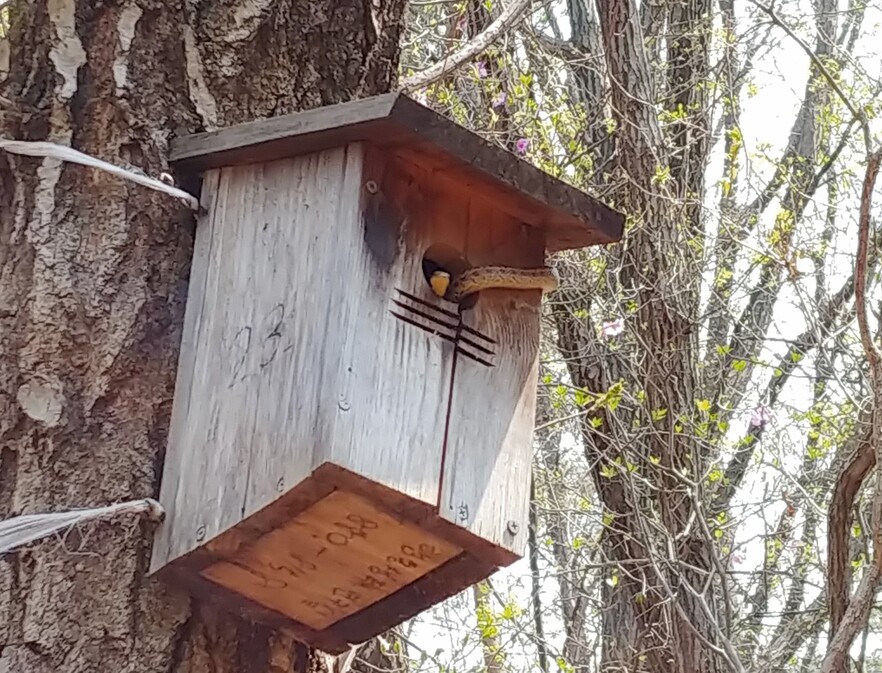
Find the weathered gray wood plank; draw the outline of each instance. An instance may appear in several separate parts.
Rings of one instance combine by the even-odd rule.
[[[161,501],[166,510],[165,522],[157,531],[152,549],[151,570],[156,570],[178,555],[183,540],[189,538],[195,539],[195,529],[190,529],[185,521],[189,521],[187,514],[196,504],[191,500],[194,496],[181,476],[187,472],[187,463],[197,460],[187,449],[187,433],[191,403],[198,404],[198,398],[194,399],[193,379],[207,286],[213,236],[213,224],[219,195],[220,169],[207,171],[204,179],[201,200],[202,214],[197,220],[187,302],[182,330],[182,337],[167,448],[163,469]]]
[[[174,514],[163,527],[157,547],[157,563],[185,554],[273,502],[327,461],[428,504],[437,500],[453,345],[431,333],[394,316],[390,308],[407,314],[407,307],[395,305],[401,289],[412,294],[429,294],[420,268],[424,231],[382,193],[366,195],[362,147],[355,145],[273,162],[229,167],[211,173],[203,188],[213,207],[207,221],[201,224],[186,331],[174,431],[163,484],[163,502],[173,499]],[[399,186],[400,199],[411,198],[405,186]]]

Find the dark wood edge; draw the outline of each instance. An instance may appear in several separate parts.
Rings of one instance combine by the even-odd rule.
[[[324,463],[302,482],[269,505],[197,549],[170,562],[151,576],[187,590],[196,598],[252,621],[285,631],[294,638],[331,654],[338,654],[347,650],[350,643],[360,643],[389,629],[456,594],[520,558],[509,550],[494,545],[439,517],[433,504],[421,502],[331,463]],[[233,558],[247,548],[257,543],[262,536],[286,523],[316,502],[336,490],[344,490],[365,498],[398,520],[411,523],[454,544],[463,550],[459,555],[374,604],[319,631],[217,584],[201,575],[202,570],[215,563]]]
[[[212,131],[177,137],[171,140],[169,162],[185,169],[203,171],[207,169],[275,159],[311,153],[357,140],[369,139],[371,132],[383,126],[383,122],[387,121],[400,94],[388,93],[371,97],[270,118],[251,121]]]
[[[263,120],[248,122],[227,128],[172,139],[170,160],[178,170],[200,172],[210,168],[264,162],[311,153],[356,142],[367,141],[392,152],[397,147],[420,147],[421,151],[435,154],[441,161],[491,188],[501,189],[516,199],[530,202],[534,216],[529,224],[546,229],[548,250],[554,251],[620,241],[624,227],[624,216],[578,189],[550,175],[504,149],[493,145],[474,133],[400,93],[391,93]]]
[[[333,637],[352,643],[361,643],[390,629],[455,595],[493,574],[499,568],[467,552],[458,556],[387,597],[357,613],[338,621],[325,630]]]

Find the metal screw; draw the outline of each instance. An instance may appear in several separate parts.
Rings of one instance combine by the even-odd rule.
[[[376,182],[372,180],[366,181],[365,187],[368,192],[375,195],[378,191],[378,186]]]
[[[507,522],[507,528],[508,532],[512,535],[516,535],[519,531],[519,525],[515,520],[511,520]]]
[[[205,538],[206,530],[205,526],[203,525],[197,529],[196,533],[196,537],[197,541],[201,541]]]

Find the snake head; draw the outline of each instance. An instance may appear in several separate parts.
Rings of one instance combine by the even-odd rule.
[[[443,298],[447,292],[451,282],[451,274],[445,270],[438,269],[433,272],[428,280],[434,293],[439,297]]]

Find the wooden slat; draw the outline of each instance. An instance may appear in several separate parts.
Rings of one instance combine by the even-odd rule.
[[[547,248],[552,251],[618,241],[622,236],[624,217],[597,200],[540,170],[509,152],[489,143],[473,133],[402,94],[392,93],[264,120],[249,122],[225,129],[178,138],[172,141],[171,160],[181,171],[201,171],[217,167],[262,162],[312,153],[358,141],[366,141],[425,166],[432,171],[449,175],[462,184],[476,186],[493,196],[496,206],[514,217],[544,231]]]
[[[434,503],[437,497],[446,406],[453,351],[452,343],[395,315],[408,315],[397,302],[401,291],[424,298],[431,296],[422,272],[420,251],[426,243],[425,227],[415,215],[414,204],[422,198],[420,187],[408,183],[398,172],[368,160],[358,182],[348,186],[340,194],[340,215],[327,231],[337,247],[336,265],[331,273],[316,277],[313,283],[336,287],[335,300],[314,316],[327,321],[329,326],[309,338],[328,340],[321,372],[305,368],[299,378],[321,388],[323,397],[321,421],[314,429],[314,466],[329,462],[426,503]],[[361,157],[362,146],[350,146],[349,153]],[[377,185],[373,194],[365,186],[369,181]],[[448,330],[439,322],[439,332]]]
[[[166,455],[163,468],[161,500],[166,511],[165,523],[157,531],[152,549],[151,570],[156,570],[181,553],[183,546],[192,547],[196,542],[196,529],[200,524],[193,522],[192,512],[201,506],[202,493],[188,489],[190,485],[182,477],[201,459],[194,455],[188,444],[188,429],[190,422],[190,408],[194,393],[193,379],[203,318],[203,310],[207,291],[215,217],[219,196],[220,169],[208,171],[205,177],[201,197],[202,212],[197,222],[179,360]],[[199,406],[197,389],[195,406]],[[181,542],[189,538],[189,544]]]
[[[170,162],[189,170],[205,170],[211,167],[220,167],[270,161],[323,151],[361,140],[369,139],[372,134],[384,128],[398,99],[399,94],[391,93],[349,102],[322,107],[272,118],[252,121],[213,131],[179,137],[172,140],[170,151]]]

